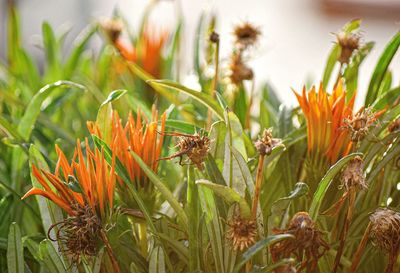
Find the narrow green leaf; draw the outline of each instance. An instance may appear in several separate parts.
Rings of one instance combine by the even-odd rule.
[[[253,273],[266,273],[271,272],[280,267],[286,265],[294,264],[296,260],[292,258],[287,258],[279,261],[270,265],[268,265],[261,267],[255,268],[250,272]]]
[[[160,246],[156,246],[152,251],[150,256],[149,267],[149,273],[165,273],[166,271],[165,259],[164,257],[165,255],[163,250]]]
[[[43,259],[44,260],[42,260],[48,271],[48,272],[57,273],[67,273],[66,267],[65,266],[61,258],[58,254],[53,245],[48,239],[46,239],[41,242],[39,246],[39,250]]]
[[[210,189],[216,194],[223,198],[228,205],[232,205],[232,204],[236,203],[239,205],[240,211],[242,216],[247,219],[251,217],[251,213],[250,208],[245,199],[238,193],[231,188],[227,186],[222,185],[210,182],[210,181],[202,179],[196,181],[196,184],[206,187]]]
[[[181,85],[178,83],[168,80],[149,80],[147,82],[152,84],[169,88],[186,94],[192,97],[197,100],[208,108],[212,110],[222,121],[224,118],[223,110],[215,99],[214,99],[209,95],[203,92],[196,91]]]
[[[319,183],[316,191],[314,194],[311,205],[309,211],[310,216],[315,222],[319,214],[320,207],[327,191],[333,179],[350,160],[357,156],[362,156],[362,153],[352,153],[342,158],[338,161],[330,168],[322,179]]]
[[[138,164],[154,185],[160,192],[162,195],[168,202],[177,214],[178,217],[187,228],[188,225],[188,220],[187,216],[185,212],[177,200],[173,195],[172,193],[165,185],[162,181],[140,157],[135,152],[131,151],[130,152],[134,159]]]
[[[252,246],[243,253],[236,265],[233,271],[235,273],[239,272],[242,267],[254,256],[259,252],[265,248],[266,248],[282,240],[289,239],[294,239],[294,236],[289,234],[281,234],[277,235],[273,235],[263,239],[259,241]]]
[[[7,258],[8,273],[24,273],[24,263],[23,248],[20,229],[17,223],[13,222],[10,226],[8,237]]]
[[[373,104],[377,97],[381,85],[387,70],[390,64],[400,45],[400,32],[398,32],[391,40],[386,47],[381,56],[376,66],[370,81],[365,101],[366,106]]]

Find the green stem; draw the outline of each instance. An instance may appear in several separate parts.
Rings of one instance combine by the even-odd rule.
[[[212,94],[211,94],[213,99],[215,99],[215,94],[218,83],[219,62],[219,47],[220,49],[219,43],[219,39],[217,42],[216,40],[215,57],[215,61],[214,59],[215,65],[215,72],[214,77],[212,83],[211,90]],[[211,128],[212,120],[212,110],[208,108],[207,130],[209,130]]]
[[[197,188],[195,183],[194,168],[193,166],[189,166],[188,170],[187,183],[188,183],[187,190],[187,201],[189,224],[189,272],[194,272],[200,269],[200,262],[199,258],[200,248],[198,240],[198,220],[199,216],[198,197],[198,193]]]
[[[140,246],[142,254],[143,257],[147,257],[148,253],[147,254],[148,249],[148,245],[147,230],[147,226],[145,222],[141,223],[139,223],[139,230]]]

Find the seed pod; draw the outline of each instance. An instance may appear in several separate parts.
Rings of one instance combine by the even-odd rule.
[[[260,155],[267,155],[271,154],[273,148],[277,146],[283,146],[282,141],[281,139],[275,138],[272,137],[272,128],[268,128],[270,129],[264,129],[262,136],[255,142],[255,146]]]
[[[341,51],[340,52],[340,56],[338,57],[338,61],[343,64],[344,63],[349,63],[351,57],[354,51],[358,50],[360,46],[360,38],[361,38],[359,34],[353,33],[339,32],[341,33],[336,34],[337,42],[340,47]]]
[[[374,213],[370,215],[371,226],[370,237],[372,240],[373,244],[389,254],[398,252],[400,247],[400,213],[387,208],[378,208]]]
[[[235,38],[235,42],[237,46],[241,49],[245,49],[251,46],[254,46],[258,41],[261,34],[259,28],[247,22],[244,23],[236,26],[233,33]]]
[[[242,251],[246,249],[255,243],[256,238],[257,234],[257,229],[256,222],[253,220],[244,219],[239,216],[236,216],[228,222],[227,238],[231,243],[235,251]]]
[[[367,187],[364,173],[363,168],[364,167],[363,160],[360,156],[357,156],[349,162],[343,172],[342,177],[342,183],[346,190],[350,190],[348,189],[352,187],[359,189],[367,189]]]

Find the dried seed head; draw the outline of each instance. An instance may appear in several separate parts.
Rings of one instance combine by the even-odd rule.
[[[101,26],[105,33],[112,43],[115,43],[116,41],[119,37],[123,29],[123,24],[121,20],[115,19],[106,19],[101,22],[100,21],[100,26]]]
[[[214,31],[212,31],[209,37],[209,40],[213,43],[218,43],[220,39],[219,34]]]
[[[362,107],[351,119],[346,118],[343,120],[344,124],[343,128],[349,131],[351,135],[351,140],[354,142],[358,142],[364,139],[367,135],[370,127],[374,126],[377,117],[379,113],[375,114],[373,113],[371,108],[367,108],[363,109]]]
[[[244,219],[239,216],[235,216],[235,217],[227,223],[229,227],[227,233],[227,239],[230,240],[235,251],[242,251],[254,244],[257,236],[257,229],[256,222],[253,220]]]
[[[232,84],[239,85],[242,81],[247,80],[252,80],[254,76],[253,70],[244,63],[241,55],[239,54],[233,54],[229,65],[229,69],[230,73],[229,74],[229,78]]]
[[[76,215],[71,216],[51,227],[48,233],[54,228],[58,227],[55,239],[60,242],[65,248],[66,253],[71,257],[72,263],[79,263],[81,255],[89,256],[93,256],[97,255],[101,228],[101,224],[100,220],[89,205],[83,206],[76,204],[72,207]],[[52,241],[53,239],[49,237]]]
[[[245,22],[240,25],[236,26],[233,33],[235,37],[235,42],[237,46],[241,49],[245,49],[256,44],[257,44],[258,41],[261,34],[261,32],[258,27],[255,26],[247,22]]]
[[[275,138],[272,137],[272,128],[268,128],[270,129],[264,129],[262,136],[255,142],[255,146],[260,155],[267,155],[271,154],[273,148],[277,146],[283,146],[282,141],[281,139]]]
[[[396,131],[400,130],[400,118],[398,118],[390,124],[388,128],[388,130],[391,134],[392,133]]]
[[[315,268],[319,260],[329,248],[329,246],[322,237],[323,232],[317,229],[313,220],[312,220],[307,212],[299,212],[294,215],[287,228],[288,229],[273,229],[274,234],[292,234],[295,238],[279,242],[274,245],[271,250],[272,256],[275,261],[283,258],[287,258],[293,255],[302,262],[298,270],[300,271],[305,267]]]
[[[180,137],[176,146],[179,147],[179,151],[173,155],[163,158],[157,160],[169,160],[180,156],[180,164],[183,165],[182,158],[185,154],[189,160],[189,164],[193,164],[197,166],[201,171],[203,168],[203,163],[205,160],[210,149],[210,139],[206,136],[202,136],[197,133],[193,135],[179,134],[172,134]]]
[[[363,168],[364,167],[363,160],[360,156],[357,156],[349,162],[343,172],[342,177],[342,183],[346,190],[349,190],[349,188],[354,187],[361,190],[362,189],[367,189],[367,187],[364,173]]]
[[[354,51],[359,49],[360,45],[360,38],[361,38],[359,34],[353,33],[339,32],[341,33],[336,34],[337,42],[340,47],[341,50],[340,55],[338,59],[340,63],[349,63],[349,61]]]
[[[400,213],[387,208],[378,208],[374,213],[370,215],[371,229],[370,234],[373,244],[388,253],[398,253],[400,246]]]

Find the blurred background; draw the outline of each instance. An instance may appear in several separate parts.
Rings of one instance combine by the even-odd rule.
[[[362,65],[358,91],[363,94],[369,82],[369,77],[384,46],[388,41],[400,28],[400,0],[287,0],[271,1],[249,0],[244,1],[234,0],[201,1],[187,0],[178,2],[170,0],[161,2],[151,16],[155,25],[162,29],[172,28],[181,12],[184,16],[184,40],[181,56],[184,75],[189,75],[193,66],[191,57],[196,25],[203,10],[218,14],[218,28],[221,39],[222,59],[229,54],[232,28],[237,23],[247,20],[259,26],[263,34],[263,38],[254,54],[251,64],[255,70],[257,83],[267,81],[276,88],[280,96],[289,104],[295,104],[295,99],[289,88],[300,89],[304,83],[319,83],[328,52],[335,38],[332,33],[337,31],[348,21],[355,18],[362,18],[363,41],[376,41],[375,49]],[[41,24],[45,19],[58,30],[70,28],[67,44],[75,39],[77,34],[89,23],[102,17],[110,17],[117,8],[128,20],[132,26],[138,26],[140,19],[149,0],[51,0],[21,0],[16,2],[22,19],[22,27],[25,46],[35,55],[38,62],[43,58],[39,42],[39,36],[41,32]],[[0,18],[1,22],[0,37],[0,57],[3,62],[5,58],[6,20],[6,4],[11,0],[0,0]],[[92,43],[93,48],[99,47],[100,37]],[[400,59],[398,55],[393,64],[400,66]],[[399,82],[399,74],[394,74],[394,80]],[[400,70],[395,68],[394,73]]]

